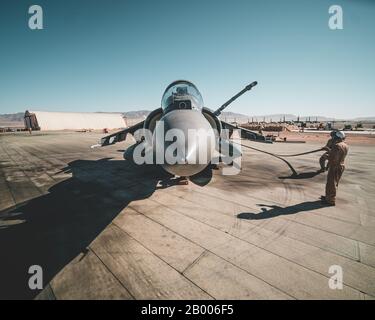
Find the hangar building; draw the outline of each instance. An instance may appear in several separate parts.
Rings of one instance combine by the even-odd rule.
[[[126,121],[121,113],[92,113],[58,112],[34,111],[26,111],[24,116],[25,128],[33,130],[40,130],[44,131],[51,130],[98,130],[109,129],[107,130],[122,128],[126,127]]]

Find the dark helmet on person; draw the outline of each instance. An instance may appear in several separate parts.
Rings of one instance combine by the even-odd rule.
[[[332,130],[330,133],[331,138],[335,138],[336,132],[339,130],[334,129],[336,130]]]

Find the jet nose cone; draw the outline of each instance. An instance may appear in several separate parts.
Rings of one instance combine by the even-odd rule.
[[[181,155],[176,157],[176,164],[186,165],[191,164],[206,164],[207,161],[205,160],[201,163],[202,161],[199,160],[199,150],[196,146],[191,147],[185,147],[185,151],[181,153]],[[169,152],[169,156],[171,157],[171,152]],[[167,150],[166,155],[168,155],[168,151]]]
[[[210,161],[211,160],[210,155],[210,150],[203,150],[203,153],[206,153],[206,156],[199,155],[198,145],[193,145],[195,146],[190,146],[185,148],[185,152],[178,158],[175,159],[178,161],[166,163],[162,165],[165,170],[170,173],[177,176],[191,176],[196,174],[204,170]],[[168,154],[168,148],[166,151],[166,157]],[[207,156],[208,152],[208,158]]]
[[[180,110],[167,113],[161,120],[164,127],[162,130],[164,134],[164,156],[165,162],[161,164],[165,170],[175,175],[182,176],[191,176],[203,170],[208,164],[211,161],[215,147],[215,135],[209,123],[201,113],[193,110]],[[155,132],[156,140],[160,146],[161,140],[157,131],[161,129],[161,125],[157,125]],[[155,152],[159,151],[155,149]]]
[[[195,164],[199,163],[199,148],[196,142],[191,142],[187,141],[181,162],[183,164]]]

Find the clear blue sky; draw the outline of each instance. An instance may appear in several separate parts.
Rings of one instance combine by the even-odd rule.
[[[253,80],[257,80],[260,85],[234,103],[229,111],[255,115],[281,113],[343,117],[375,116],[375,1],[369,0],[230,0],[181,0],[135,1],[113,0],[2,0],[0,11],[0,113],[10,113],[33,109],[64,111],[124,111],[159,108],[162,91],[171,81],[182,78],[193,81],[201,91],[207,107],[215,108]],[[328,7],[333,4],[341,4],[344,11],[344,30],[331,31],[328,27]],[[33,31],[28,28],[28,7],[33,4],[40,4],[44,10],[44,30]]]

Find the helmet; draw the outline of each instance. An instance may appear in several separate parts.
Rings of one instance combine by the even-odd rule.
[[[345,138],[346,137],[344,132],[342,131],[336,131],[335,134],[335,138],[338,139],[344,140]]]
[[[339,130],[332,130],[330,133],[331,138],[335,138],[336,132]]]

